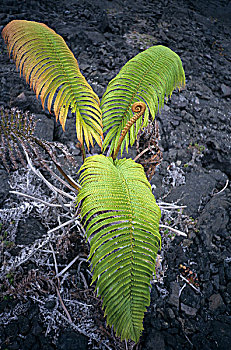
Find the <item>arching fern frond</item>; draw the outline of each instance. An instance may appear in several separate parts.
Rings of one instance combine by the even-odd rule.
[[[138,132],[142,126],[147,126],[149,111],[153,120],[159,108],[159,111],[164,103],[164,98],[170,96],[176,87],[181,88],[185,83],[185,76],[181,61],[178,55],[168,48],[160,45],[151,47],[136,56],[127,62],[115,78],[111,80],[102,98],[101,105],[103,116],[103,120],[104,132],[107,132],[103,145],[104,152],[109,144],[111,146],[110,155],[118,143],[122,131],[126,124],[133,117],[131,107],[135,102],[142,101],[146,104],[147,108],[145,113],[144,120],[140,118],[127,134],[125,139],[121,147],[121,155],[125,146],[127,151],[129,144],[133,145],[137,136]]]
[[[82,187],[78,196],[78,202],[82,201],[81,214],[85,225],[87,237],[90,241],[90,256],[93,272],[93,282],[97,280],[96,287],[102,298],[108,325],[113,325],[117,333],[123,339],[131,339],[138,342],[143,326],[143,317],[147,307],[150,303],[150,281],[155,270],[155,261],[161,238],[159,232],[160,210],[151,191],[150,185],[146,177],[142,166],[130,159],[114,160],[99,154],[86,159],[80,170],[80,183]]]
[[[76,115],[76,127],[77,137],[81,144],[85,141],[88,148],[90,143],[93,145],[93,138],[101,147],[102,141],[102,120],[98,97],[94,92],[81,73],[77,61],[61,36],[56,33],[44,24],[31,21],[19,20],[13,20],[2,30],[2,35],[7,45],[9,53],[13,55],[17,68],[36,93],[36,97],[40,97],[44,108],[46,100],[48,109],[50,112],[53,105],[55,115],[64,129],[68,112],[70,109]]]

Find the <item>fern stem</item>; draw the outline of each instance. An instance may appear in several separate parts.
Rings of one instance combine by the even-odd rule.
[[[70,178],[63,170],[55,161],[53,161],[55,165],[59,171],[64,177],[72,187],[73,188],[79,192],[79,191],[81,187],[75,182],[71,179]]]
[[[52,161],[55,165],[57,169],[63,176],[72,187],[73,188],[79,192],[79,191],[81,187],[75,182],[71,179],[69,177],[64,171],[60,165],[55,161],[54,156],[53,158],[50,152],[44,143],[39,139],[35,137],[33,137],[33,140],[41,147],[45,150],[45,151],[50,157]]]
[[[116,159],[120,148],[123,141],[127,133],[133,124],[144,114],[146,107],[145,103],[140,101],[139,102],[135,102],[132,106],[132,111],[136,113],[127,123],[122,131],[119,139],[118,144],[116,148],[112,157],[114,161]]]
[[[81,145],[81,149],[83,162],[84,163],[86,157],[86,153],[83,142]]]
[[[75,197],[71,196],[70,194],[63,191],[53,185],[42,175],[40,171],[33,166],[31,161],[26,150],[22,144],[23,148],[23,150],[25,154],[29,168],[40,178],[41,178],[46,185],[56,194],[60,194],[65,197],[67,197],[73,201],[75,201]]]

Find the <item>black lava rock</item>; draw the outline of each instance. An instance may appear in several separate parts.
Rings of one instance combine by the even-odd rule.
[[[32,217],[30,219],[30,217],[24,220],[24,222],[20,222],[19,225],[16,239],[16,243],[18,244],[22,244],[24,245],[33,243],[36,239],[41,238],[47,231],[45,227],[36,219]]]
[[[81,350],[87,350],[88,348],[87,346],[88,342],[87,338],[84,336],[75,332],[71,331],[66,331],[62,333],[58,340],[57,346],[57,350],[67,350],[65,349],[74,350],[78,349]]]

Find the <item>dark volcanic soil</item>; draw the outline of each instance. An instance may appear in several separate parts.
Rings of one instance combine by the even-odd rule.
[[[182,213],[174,214],[163,212],[163,218],[169,225],[187,232],[188,237],[163,235],[163,253],[159,262],[160,272],[151,292],[151,304],[145,317],[143,334],[139,343],[134,349],[151,350],[186,350],[190,349],[211,350],[229,350],[231,342],[231,190],[230,184],[231,172],[231,66],[230,62],[231,2],[227,0],[194,1],[188,0],[136,0],[123,1],[95,0],[28,1],[0,0],[0,30],[13,19],[26,19],[45,23],[63,37],[79,62],[80,69],[97,94],[101,97],[108,83],[130,58],[150,46],[158,44],[168,46],[181,57],[186,75],[186,88],[180,92],[174,92],[161,114],[157,116],[163,160],[151,181],[156,197],[159,201],[172,202],[188,206]],[[90,282],[86,259],[88,252],[77,229],[64,231],[51,241],[57,256],[60,271],[78,254],[78,259],[62,282],[60,288],[63,300],[72,317],[72,324],[68,323],[66,315],[60,305],[50,273],[55,269],[51,246],[47,245],[39,248],[29,260],[23,263],[23,254],[28,254],[30,246],[36,247],[49,229],[58,225],[56,214],[44,211],[33,201],[16,197],[9,193],[10,186],[23,193],[26,188],[38,197],[42,194],[48,202],[50,194],[31,174],[21,171],[8,174],[0,162],[0,208],[2,267],[1,274],[5,272],[7,263],[15,267],[7,273],[0,297],[0,348],[4,350],[34,350],[125,349],[125,344],[116,339],[104,322],[99,300],[95,298]],[[32,92],[16,71],[15,66],[9,58],[4,43],[1,38],[0,53],[0,106],[15,107],[35,113],[41,121],[37,130],[38,135],[50,141],[57,140],[72,148],[75,142],[74,126],[70,118],[65,135],[51,114],[44,112]],[[135,147],[130,154],[133,158],[136,154]],[[81,158],[75,150],[79,163]],[[50,224],[44,219],[49,216]]]

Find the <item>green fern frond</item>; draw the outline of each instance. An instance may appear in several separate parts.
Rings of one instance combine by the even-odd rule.
[[[53,104],[54,114],[64,129],[68,112],[70,109],[76,115],[76,127],[77,137],[81,144],[85,141],[88,148],[90,143],[93,145],[93,137],[100,146],[102,145],[102,118],[101,111],[99,107],[99,99],[81,73],[77,62],[74,56],[67,46],[64,39],[44,24],[31,21],[19,20],[13,20],[2,30],[2,35],[7,45],[9,53],[13,55],[17,68],[36,93],[36,97],[40,97],[44,108],[46,100],[48,109],[50,112]]]
[[[131,107],[135,102],[142,101],[146,104],[147,108],[145,113],[144,120],[140,118],[127,134],[121,148],[121,155],[125,146],[127,151],[129,144],[133,145],[137,136],[138,132],[142,126],[147,126],[149,111],[153,119],[158,111],[164,106],[164,98],[170,96],[176,87],[181,88],[185,83],[185,76],[181,61],[178,55],[168,48],[160,45],[151,47],[136,56],[127,62],[118,74],[108,85],[107,89],[102,98],[101,105],[103,116],[103,120],[104,132],[108,132],[103,143],[104,152],[109,144],[111,146],[110,155],[118,143],[121,133],[127,122],[131,119],[133,115]]]
[[[123,339],[131,339],[138,342],[143,326],[143,317],[147,307],[150,303],[150,281],[155,270],[155,261],[161,238],[159,232],[160,209],[157,205],[142,166],[130,159],[114,160],[99,154],[86,159],[80,170],[80,183],[82,187],[78,196],[78,202],[82,201],[81,214],[85,225],[87,237],[90,241],[90,256],[93,272],[92,282],[97,281],[96,288],[103,299],[103,305],[108,324],[113,325],[117,333]]]

